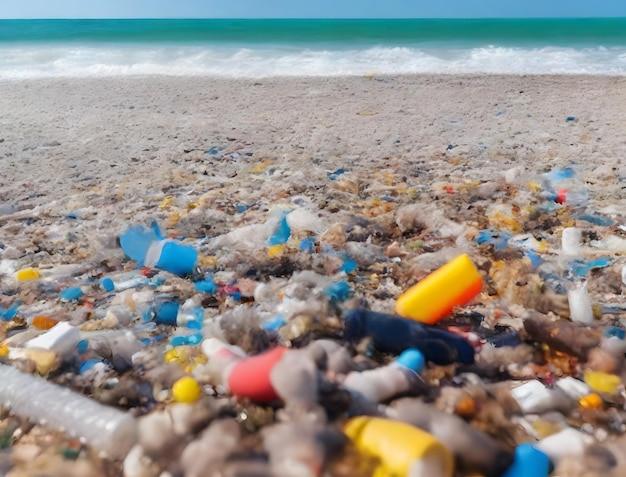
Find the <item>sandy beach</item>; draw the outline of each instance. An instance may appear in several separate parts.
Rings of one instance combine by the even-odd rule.
[[[117,222],[142,214],[160,214],[153,209],[168,195],[190,202],[217,188],[223,201],[273,201],[294,194],[328,197],[328,173],[344,168],[364,193],[373,197],[392,180],[426,193],[448,183],[500,180],[503,171],[520,166],[529,181],[550,168],[576,163],[595,200],[607,199],[615,208],[621,205],[622,160],[626,157],[626,79],[618,77],[552,76],[432,76],[375,77],[283,78],[252,80],[231,80],[196,77],[146,77],[83,79],[53,79],[0,83],[0,157],[3,172],[0,181],[0,223],[3,243],[25,249],[29,227],[5,229],[14,213],[36,209],[59,217],[82,208],[85,221],[93,215]]]
[[[532,234],[547,263],[558,262],[562,228],[578,224],[586,230],[585,246],[597,247],[590,257],[610,250],[612,265],[588,280],[593,303],[621,303],[621,274],[626,248],[622,225],[626,225],[626,172],[626,78],[605,76],[466,76],[462,75],[376,76],[307,78],[220,79],[205,77],[127,77],[30,80],[0,83],[0,306],[7,308],[19,297],[28,319],[43,312],[80,326],[89,314],[77,303],[60,303],[50,289],[27,287],[13,278],[15,270],[36,266],[54,286],[132,269],[116,240],[128,226],[156,220],[167,235],[194,246],[200,254],[200,265],[227,284],[246,277],[262,282],[266,277],[308,268],[329,276],[340,270],[343,250],[358,262],[358,270],[349,280],[361,299],[373,310],[391,313],[399,293],[460,252],[469,252],[486,278],[484,293],[475,305],[492,325],[504,315],[507,325],[529,316],[528,309],[552,317],[569,317],[566,296],[541,298],[517,283],[515,274],[530,270],[519,249],[509,255],[476,245],[478,230],[494,229],[514,234]],[[587,214],[610,218],[610,225],[582,223],[572,210],[574,200],[542,209],[545,173],[568,166],[575,170],[573,181],[588,195]],[[274,266],[266,245],[277,209],[300,211],[290,213],[291,238],[311,237],[338,252],[304,255],[292,241],[279,253],[294,257],[287,271]],[[173,285],[181,304],[194,293],[190,280]],[[28,470],[30,451],[18,452],[12,462]],[[511,277],[501,277],[493,263],[511,264]],[[212,313],[230,311],[236,304],[226,299]],[[79,268],[61,272],[59,265],[77,264]],[[617,456],[618,466],[626,466],[626,453]],[[70,475],[98,475],[96,464],[89,472]],[[96,305],[107,301],[94,290]],[[619,314],[602,317],[605,325]],[[603,242],[610,235],[623,242]],[[521,287],[511,292],[510,282]]]

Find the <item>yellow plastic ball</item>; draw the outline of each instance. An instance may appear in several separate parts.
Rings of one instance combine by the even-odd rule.
[[[175,382],[172,388],[172,394],[174,401],[182,403],[192,403],[197,401],[200,397],[202,393],[200,385],[192,378],[186,375]]]

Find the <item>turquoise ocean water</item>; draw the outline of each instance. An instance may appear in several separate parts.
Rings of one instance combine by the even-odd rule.
[[[599,18],[595,19],[490,19],[440,20],[413,19],[399,20],[212,20],[197,19],[129,20],[0,20],[0,80],[45,77],[160,74],[175,75],[209,75],[231,77],[263,77],[281,75],[341,75],[429,73],[596,74],[626,75],[626,18]]]

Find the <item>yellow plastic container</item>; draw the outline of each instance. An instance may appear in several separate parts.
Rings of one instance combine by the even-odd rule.
[[[16,280],[20,281],[29,280],[35,280],[40,278],[41,276],[40,270],[36,268],[32,268],[27,268],[21,269],[16,272]]]
[[[466,254],[462,254],[432,273],[399,296],[396,305],[396,313],[401,316],[429,324],[434,324],[451,313],[455,307],[466,304],[482,291],[482,278],[475,265]]]
[[[593,391],[603,394],[615,394],[622,383],[620,377],[616,375],[597,371],[588,371],[584,373],[584,380]]]
[[[416,475],[452,477],[454,470],[454,458],[451,452],[438,440],[428,433],[416,427],[405,423],[379,418],[361,416],[349,420],[344,427],[345,434],[352,440],[359,451],[378,458],[381,463],[374,473],[375,477],[407,476],[410,470],[416,471],[419,466],[424,470]]]

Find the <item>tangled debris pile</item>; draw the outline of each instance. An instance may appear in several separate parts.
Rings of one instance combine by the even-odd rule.
[[[250,192],[225,194],[226,181],[198,196],[173,190],[156,205],[135,206],[134,221],[114,229],[115,241],[103,231],[112,226],[87,207],[51,221],[42,211],[17,211],[2,217],[0,325],[2,469],[10,475],[124,475],[128,477],[236,475],[369,475],[456,476],[622,475],[626,467],[624,368],[626,345],[622,295],[626,227],[613,209],[595,210],[593,198],[572,165],[529,177],[520,167],[504,172],[502,181],[412,185],[388,171],[367,180],[343,168],[308,178],[296,171],[288,177],[289,188],[271,192],[275,179],[271,161],[261,161],[248,172],[258,179]]]

